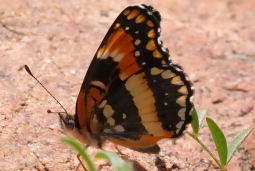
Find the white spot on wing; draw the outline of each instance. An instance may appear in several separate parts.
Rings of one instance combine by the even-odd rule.
[[[106,87],[103,82],[99,81],[98,81],[94,80],[96,81],[91,81],[90,84],[91,85],[98,87],[100,87],[102,89],[106,89]]]
[[[142,62],[141,64],[142,66],[146,65],[146,62]]]
[[[162,51],[167,52],[166,48],[162,47],[161,46]]]
[[[177,135],[179,133],[184,123],[184,121],[179,121],[177,125],[176,126],[177,130],[176,131]]]
[[[194,99],[194,96],[191,96],[190,99],[191,104],[192,103]]]
[[[122,115],[122,119],[126,119],[127,117],[127,116],[124,112]]]
[[[103,132],[108,133],[112,133],[112,130],[110,129],[104,129]]]
[[[186,108],[182,108],[178,111],[178,116],[182,119],[180,120],[185,120],[185,116]]]
[[[107,119],[107,123],[111,126],[115,125],[115,120],[111,117]]]
[[[162,43],[159,37],[157,38],[157,42],[160,46]]]
[[[136,39],[134,43],[137,47],[141,42],[141,40],[140,39]]]
[[[117,132],[124,132],[125,130],[123,126],[119,125],[118,125],[114,127],[114,130]]]
[[[139,51],[135,51],[134,55],[137,57],[140,56],[140,52]]]
[[[108,100],[103,100],[98,107],[101,108],[102,108],[106,105],[107,101]]]
[[[107,118],[111,117],[114,113],[114,111],[111,106],[107,104],[107,106],[106,104],[103,110],[103,113],[106,118]]]
[[[191,89],[193,92],[195,90],[193,86],[192,85]]]
[[[138,4],[137,6],[142,9],[146,9],[145,8],[142,4]]]
[[[179,67],[175,67],[176,70],[180,72],[182,71]]]

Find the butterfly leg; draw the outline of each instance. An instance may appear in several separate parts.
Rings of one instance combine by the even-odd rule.
[[[114,145],[115,148],[118,154],[119,154],[123,157],[124,156],[128,156],[126,154],[122,153],[118,146],[116,145]]]
[[[80,156],[79,152],[76,156],[79,161],[79,163],[76,168],[75,171],[79,171],[78,170],[81,165],[84,171],[88,171],[86,167],[83,163],[80,157]],[[85,150],[86,149],[90,146],[86,144],[85,146]]]
[[[78,170],[81,165],[82,167],[84,170],[84,171],[88,171],[86,167],[83,163],[80,157],[80,154],[77,154],[76,156],[79,161],[79,163],[76,168],[75,171],[79,171]]]

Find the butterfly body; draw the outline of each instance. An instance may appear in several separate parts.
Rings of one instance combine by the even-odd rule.
[[[78,96],[76,106],[76,113],[73,119],[73,125],[84,139],[90,139],[100,146],[106,139],[118,144],[136,150],[144,152],[156,153],[160,150],[156,144],[160,139],[178,137],[182,133],[186,126],[191,120],[189,113],[192,107],[191,99],[193,92],[191,85],[181,68],[172,62],[169,56],[168,50],[164,48],[160,39],[160,14],[150,6],[144,5],[129,6],[119,15],[111,27],[103,40],[92,61],[85,77]]]

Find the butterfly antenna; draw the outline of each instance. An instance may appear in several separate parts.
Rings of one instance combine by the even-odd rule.
[[[68,113],[67,111],[62,104],[56,99],[44,85],[33,75],[30,69],[27,65],[24,65],[24,67],[28,74],[36,80],[46,91],[61,107],[65,112],[67,115]]]

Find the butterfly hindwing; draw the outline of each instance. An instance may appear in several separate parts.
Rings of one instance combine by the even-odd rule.
[[[80,128],[85,125],[90,130],[92,134],[103,137],[119,144],[133,148],[153,147],[159,139],[170,137],[175,137],[181,134],[184,129],[186,124],[190,122],[190,118],[189,113],[192,106],[190,99],[192,95],[192,91],[191,86],[181,68],[171,62],[169,55],[168,50],[164,48],[160,39],[160,14],[150,6],[142,5],[127,7],[117,18],[109,30],[101,44],[88,70],[83,83],[77,103],[77,115]]]

